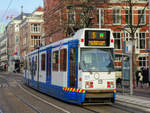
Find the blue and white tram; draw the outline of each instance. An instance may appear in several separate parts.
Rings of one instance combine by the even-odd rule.
[[[78,104],[87,103],[97,103],[110,102],[114,102],[116,97],[116,92],[115,75],[113,61],[113,56],[114,40],[112,34],[112,30],[108,29],[86,28],[76,31],[74,36],[59,41],[40,48],[30,53],[25,56],[26,65],[25,72],[25,84],[40,91],[65,101]]]

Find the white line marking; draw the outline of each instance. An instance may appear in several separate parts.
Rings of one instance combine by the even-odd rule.
[[[34,97],[45,103],[50,105],[66,113],[70,113],[70,112],[60,107],[48,102],[45,100],[35,95],[34,95],[25,89],[19,84],[18,84],[21,89],[22,89],[29,94]]]

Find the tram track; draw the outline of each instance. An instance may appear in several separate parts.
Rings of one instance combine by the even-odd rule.
[[[125,113],[140,113],[133,109],[130,109],[123,106],[120,106],[118,103],[114,104],[103,105],[87,106],[89,105],[85,106],[71,105],[70,104],[63,102],[61,104],[60,99],[58,102],[56,98],[51,98],[47,95],[44,95],[41,93],[28,87],[22,83],[22,77],[21,79],[16,76],[15,80],[14,78],[10,78],[6,76],[6,79],[4,78],[2,79],[5,79],[4,81],[5,81],[9,84],[7,85],[9,86],[4,88],[8,88],[13,95],[26,105],[31,108],[34,112],[39,113],[54,113],[55,110],[58,109],[57,112],[66,113],[75,113],[74,109],[81,109],[84,111],[88,111],[87,113],[91,112],[96,113],[114,113],[118,112]],[[42,109],[44,109],[43,106],[41,106],[39,105],[43,103],[45,107],[46,104],[46,108],[49,109],[49,108],[54,110],[48,112],[44,112],[46,111]],[[68,109],[70,108],[74,108],[72,110]],[[0,78],[1,79],[3,78],[2,77]],[[83,112],[81,113],[86,113],[84,112]],[[35,101],[37,102],[32,102]],[[32,101],[31,99],[32,97]],[[83,110],[84,108],[85,110]],[[38,104],[35,104],[36,103]]]
[[[60,107],[45,100],[31,93],[24,88],[22,87],[20,83],[19,84],[17,80],[16,82],[20,89],[21,89],[28,94],[37,99],[40,100],[40,101],[45,103],[55,108],[60,110],[61,111],[65,113],[70,113],[70,112]],[[3,78],[6,82],[7,85],[4,85],[7,86],[9,90],[10,90],[13,95],[25,104],[29,106],[31,108],[38,113],[43,113],[39,110],[37,109],[39,108],[37,108],[31,104],[27,102],[27,101],[20,97],[11,89],[9,84],[7,80],[8,79]],[[4,86],[3,85],[0,85],[0,86]]]
[[[126,108],[123,108],[123,107],[119,107],[119,105],[113,105],[113,104],[101,104],[101,105],[96,105],[98,109],[98,108],[101,107],[101,105],[112,109],[112,108],[118,109],[122,111],[123,110],[124,112],[121,113],[132,113],[132,112],[130,112],[130,110],[126,110]],[[103,112],[99,112],[99,110],[95,110],[90,107],[90,106],[92,106],[92,105],[83,105],[82,108],[86,109],[87,110],[91,111],[91,112],[94,112],[94,113],[103,113]],[[46,100],[43,99],[42,98],[40,99],[42,102],[43,100],[46,101]],[[115,112],[111,112],[111,113],[116,113],[116,111]],[[24,89],[19,83],[20,87],[22,87]],[[25,89],[29,94],[30,92],[29,92]],[[70,112],[67,112],[70,113]],[[87,106],[89,106],[87,107]],[[32,93],[31,93],[32,94]],[[42,99],[42,100],[41,99]],[[46,102],[47,103],[47,102]],[[107,113],[107,112],[106,112]],[[109,113],[109,112],[108,113]]]
[[[26,101],[15,93],[12,89],[10,84],[8,83],[7,79],[3,78],[0,79],[3,79],[6,83],[5,84],[1,84],[0,86],[8,86],[6,87],[1,87],[4,88],[8,88],[11,93],[24,104],[31,108],[31,109],[37,113],[43,113],[39,110],[37,109],[39,108],[37,108],[31,104]],[[0,112],[1,113],[2,113],[1,109]]]
[[[39,91],[31,89],[33,88],[27,87],[27,86],[23,84],[23,79],[18,76],[15,76],[15,74],[12,78],[12,75],[8,74],[10,75],[5,75],[5,78],[4,79],[8,81],[6,82],[10,84],[9,87],[12,88],[13,91],[12,92],[16,94],[16,98],[19,97],[20,97],[22,101],[24,100],[28,102],[31,105],[35,107],[41,109],[39,110],[43,112],[41,113],[55,113],[53,112],[58,113],[56,112],[61,113],[59,112],[64,113],[75,113],[79,112],[86,113],[96,113],[92,110],[88,110],[81,107],[73,104],[74,105],[64,102],[63,102],[57,99],[44,94],[39,92]],[[39,98],[41,99],[36,99]],[[9,113],[11,113],[10,111]],[[18,78],[19,77],[19,80]]]
[[[37,99],[47,104],[60,110],[64,112],[65,113],[70,113],[70,112],[58,106],[47,101],[43,99],[42,98],[35,95],[31,93],[24,88],[19,84],[17,85],[25,92]]]

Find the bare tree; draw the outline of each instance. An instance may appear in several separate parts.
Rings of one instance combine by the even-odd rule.
[[[133,0],[124,0],[124,4],[125,4],[122,8],[124,9],[126,14],[125,18],[122,19],[125,21],[127,25],[126,26],[128,27],[123,26],[122,28],[118,28],[125,31],[129,33],[130,35],[130,41],[132,41],[132,50],[131,54],[132,58],[131,57],[132,61],[132,75],[129,76],[132,76],[133,82],[133,88],[135,88],[135,79],[136,63],[136,58],[137,56],[135,54],[135,42],[136,38],[135,37],[136,32],[139,28],[143,28],[141,27],[148,25],[145,23],[146,24],[141,24],[142,22],[142,20],[145,15],[145,13],[144,13],[146,8],[148,5],[148,4],[147,2],[144,6],[143,4],[143,9],[140,10],[140,14],[138,14],[138,20],[137,24],[133,23],[133,10],[134,6],[136,6],[138,4],[137,1]]]
[[[71,35],[74,34],[75,31],[79,29],[84,28],[92,27],[92,21],[94,18],[94,12],[96,8],[95,7],[92,3],[91,0],[81,0],[77,1],[74,0],[70,1],[70,2],[67,7],[68,12],[67,19],[63,20],[64,23],[63,24],[64,31],[65,31],[67,35]]]
[[[135,75],[136,69],[136,58],[137,56],[135,54],[135,39],[136,41],[135,35],[136,31],[140,28],[147,25],[146,24],[146,23],[141,25],[142,19],[145,15],[145,13],[144,13],[146,8],[148,5],[148,4],[147,2],[141,11],[140,9],[140,13],[138,17],[138,21],[136,25],[132,23],[134,22],[132,20],[133,16],[133,8],[137,3],[133,1],[135,0],[126,0],[126,3],[128,7],[127,10],[129,13],[129,21],[127,25],[129,26],[129,30],[125,28],[123,29],[126,31],[130,34],[130,39],[132,42],[132,53],[131,51],[132,55],[132,59],[131,57],[132,61],[132,75],[131,75],[133,79],[133,88],[135,88],[135,77],[136,73]],[[126,22],[127,24],[127,19]]]

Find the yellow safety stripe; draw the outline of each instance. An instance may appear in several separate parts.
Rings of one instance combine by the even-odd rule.
[[[83,89],[69,88],[64,87],[63,90],[65,91],[76,92],[81,93],[85,93],[85,90]]]

